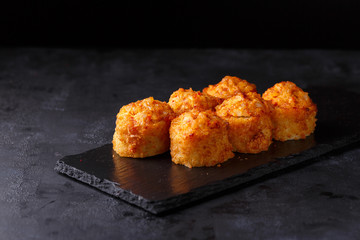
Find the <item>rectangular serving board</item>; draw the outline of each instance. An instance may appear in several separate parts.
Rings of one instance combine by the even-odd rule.
[[[226,191],[244,186],[252,182],[297,166],[311,162],[317,157],[360,140],[360,116],[359,111],[354,111],[354,106],[360,106],[360,95],[340,89],[314,87],[306,89],[318,107],[317,126],[315,132],[304,140],[280,142],[276,141],[270,146],[269,150],[258,154],[236,154],[235,157],[217,167],[188,168],[180,165],[173,164],[169,153],[143,159],[124,158],[117,155],[112,149],[112,143],[75,155],[67,156],[56,162],[55,171],[74,179],[87,184],[99,190],[144,209],[154,214],[160,214],[191,205],[191,204],[207,198],[220,195]]]

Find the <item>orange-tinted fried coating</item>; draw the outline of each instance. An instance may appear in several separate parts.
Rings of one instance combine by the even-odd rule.
[[[315,130],[316,120],[317,108],[308,95],[308,93],[304,91],[293,83],[289,81],[285,81],[276,84],[263,93],[263,99],[270,101],[274,109],[272,116],[274,124],[274,139],[282,141],[290,140],[303,139]]]
[[[190,88],[191,89],[185,89],[181,88],[171,94],[168,104],[178,116],[184,112],[194,109],[201,111],[212,109],[217,105],[219,104],[219,103],[218,99],[212,96],[206,94],[199,91],[194,91]]]
[[[225,76],[220,82],[214,85],[210,85],[206,88],[203,89],[203,92],[208,94],[209,95],[216,97],[222,100],[229,98],[241,93],[256,92],[256,88],[255,84],[250,83],[247,81],[234,76]]]
[[[271,120],[271,105],[262,99],[260,95],[254,92],[250,92],[246,94],[239,94],[226,100],[220,105],[216,106],[216,114],[229,123],[229,138],[230,142],[233,146],[235,151],[242,153],[256,153],[267,150],[272,142],[272,138],[273,124]]]
[[[169,136],[169,129],[171,121],[174,117],[174,114],[168,103],[155,100],[151,97],[134,102],[122,107],[117,115],[115,132],[113,138],[113,148],[120,156],[125,157],[142,158],[155,155],[160,154],[169,150],[170,141]]]
[[[233,157],[232,147],[228,139],[227,127],[227,123],[217,116],[213,111],[209,110],[201,112],[196,110],[191,110],[180,115],[171,122],[170,133],[171,144],[170,148],[172,160],[175,163],[184,165],[190,168],[195,167],[210,166],[214,166],[227,160]]]

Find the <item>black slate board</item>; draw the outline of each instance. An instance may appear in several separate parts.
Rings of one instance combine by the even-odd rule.
[[[257,154],[238,154],[232,159],[224,163],[220,167],[202,168],[189,168],[171,163],[170,153],[168,153],[145,159],[133,159],[119,157],[112,149],[111,143],[106,145],[77,155],[67,156],[56,162],[55,170],[72,178],[80,181],[118,198],[140,207],[152,213],[157,214],[172,210],[223,192],[229,189],[240,186],[273,173],[311,161],[316,157],[345,146],[360,140],[360,113],[357,109],[360,105],[360,95],[350,92],[333,88],[325,88],[313,87],[307,90],[318,107],[317,125],[315,133],[303,140],[280,142],[275,141],[270,147],[268,151]]]

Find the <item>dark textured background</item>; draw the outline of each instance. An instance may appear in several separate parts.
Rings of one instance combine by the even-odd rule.
[[[337,86],[360,93],[360,56],[359,49],[359,2],[354,0],[306,1],[170,1],[161,4],[150,1],[119,1],[118,5],[97,1],[31,1],[15,0],[0,3],[0,239],[232,239],[240,237],[244,239],[359,239],[360,219],[359,145],[325,156],[314,164],[253,185],[167,216],[157,217],[58,174],[53,169],[56,161],[69,154],[76,154],[110,142],[115,124],[115,116],[121,105],[152,95],[161,100],[167,100],[171,92],[181,87],[199,90],[211,83],[217,83],[225,74],[236,75],[256,83],[261,92],[276,82],[290,79],[303,88],[312,84]],[[235,49],[278,49],[282,50],[232,50]],[[315,49],[331,49],[335,51],[287,49]]]
[[[21,239],[189,239],[314,239],[357,239],[360,235],[360,148],[359,144],[323,157],[313,164],[249,186],[166,216],[157,217],[56,173],[54,167],[56,161],[67,155],[79,153],[110,142],[115,125],[115,115],[122,105],[151,95],[158,99],[167,100],[170,94],[179,87],[201,89],[211,83],[216,83],[226,74],[237,75],[257,84],[260,92],[280,81],[291,80],[303,88],[313,84],[341,87],[360,94],[360,52],[308,50],[285,51],[269,50],[196,49],[160,50],[109,50],[27,49],[0,49],[0,239],[14,240]],[[335,94],[328,98],[337,98]]]
[[[35,46],[83,47],[157,48],[171,47],[186,48],[201,48],[205,47],[228,48],[306,48],[359,49],[360,35],[356,33],[360,28],[359,1],[353,0],[327,0],[301,1],[297,0],[279,1],[254,0],[250,1],[225,0],[221,1],[192,1],[188,0],[180,1],[119,1],[115,4],[110,1],[77,1],[63,0],[45,1],[41,0],[29,1],[14,0],[1,3],[0,8],[0,26],[1,32],[0,45],[7,46]]]

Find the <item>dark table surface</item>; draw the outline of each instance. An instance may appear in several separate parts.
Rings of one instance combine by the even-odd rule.
[[[152,96],[157,99],[167,101],[171,93],[180,87],[200,90],[209,84],[217,83],[225,74],[238,76],[256,84],[260,93],[277,82],[289,80],[304,88],[313,85],[340,87],[360,94],[360,52],[346,51],[304,50],[242,50],[220,49],[131,50],[59,49],[0,49],[0,239],[211,239],[360,239],[360,143],[320,157],[313,163],[261,181],[164,216],[156,216],[54,172],[55,162],[66,155],[76,154],[111,142],[115,124],[115,116],[121,106],[130,102]],[[354,111],[358,111],[359,106],[354,106]]]

